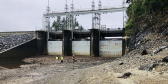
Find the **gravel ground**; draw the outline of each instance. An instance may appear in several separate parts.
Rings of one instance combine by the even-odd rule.
[[[157,54],[157,55],[152,56],[144,55],[142,56],[137,54],[132,57],[125,57],[117,58],[116,60],[99,65],[93,67],[81,69],[78,69],[70,71],[60,73],[53,75],[48,76],[47,78],[43,78],[35,81],[30,82],[27,84],[168,84],[168,63],[163,62],[159,62],[159,60],[161,60],[166,56],[168,55],[168,49],[165,49]],[[152,64],[152,63],[156,63],[160,64],[156,67],[151,69],[153,70],[151,71],[143,70],[139,70],[139,69],[141,65]],[[120,77],[125,73],[126,73],[129,72],[133,75],[125,79],[123,78],[117,78]],[[121,65],[119,64],[124,63]],[[135,51],[130,52],[131,53]]]
[[[76,56],[76,61],[74,64],[72,61],[71,56],[68,56],[64,57],[64,63],[60,63],[60,61],[57,63],[55,59],[56,56],[37,56],[39,57],[26,58],[22,61],[24,61],[28,63],[32,63],[30,64],[23,65],[19,66],[22,68],[12,69],[8,69],[0,67],[0,84],[19,84],[28,83],[32,81],[39,80],[44,78],[44,79],[52,75],[58,74],[58,73],[70,71],[77,70],[85,68],[87,68],[102,64],[107,62],[111,62],[113,60],[117,58],[107,58],[93,57],[93,58],[86,56]],[[74,70],[73,68],[74,66]]]

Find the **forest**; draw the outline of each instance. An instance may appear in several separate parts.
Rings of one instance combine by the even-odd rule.
[[[134,31],[138,31],[137,30],[141,32],[145,31],[149,29],[152,29],[156,31],[157,32],[163,31],[167,25],[165,19],[167,19],[168,15],[168,0],[128,0],[125,2],[129,4],[129,6],[126,11],[127,17],[128,15],[128,21],[127,19],[125,27],[126,31],[125,32],[127,36],[131,36],[133,33],[137,33]]]

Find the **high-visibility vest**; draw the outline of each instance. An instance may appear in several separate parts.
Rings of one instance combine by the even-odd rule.
[[[63,57],[61,57],[61,60],[63,60]]]
[[[56,57],[56,60],[58,60],[58,57]]]

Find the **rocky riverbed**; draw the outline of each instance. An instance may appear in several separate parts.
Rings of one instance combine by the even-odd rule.
[[[53,75],[59,74],[59,73],[71,71],[76,70],[78,70],[95,66],[105,63],[110,62],[117,58],[104,58],[96,57],[80,56],[76,56],[76,61],[74,64],[72,61],[72,57],[70,56],[64,57],[64,61],[62,64],[59,59],[58,63],[55,58],[57,56],[37,56],[35,57],[27,58],[23,59],[23,61],[31,64],[20,65],[21,68],[9,69],[2,67],[0,67],[0,84],[22,84],[29,83],[33,81],[40,80],[44,78],[45,79],[50,76]]]

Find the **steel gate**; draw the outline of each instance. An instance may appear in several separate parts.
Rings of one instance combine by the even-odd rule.
[[[62,41],[48,41],[48,55],[62,55]]]
[[[122,40],[100,40],[99,43],[99,56],[102,57],[121,57],[122,55]]]
[[[90,56],[90,41],[72,41],[72,53],[76,55],[79,55]]]

